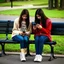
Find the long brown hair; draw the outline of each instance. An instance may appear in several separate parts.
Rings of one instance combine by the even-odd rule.
[[[19,22],[19,29],[21,27],[22,19],[23,21],[22,15],[26,14],[27,15],[26,24],[27,29],[29,25],[29,13],[27,9],[23,9],[20,15]]]
[[[47,18],[44,13],[42,9],[40,9],[40,8],[36,10],[35,17],[35,23],[40,23],[40,21],[37,17],[36,15],[42,16],[41,17],[41,22],[43,27],[45,28],[46,26],[46,20]]]

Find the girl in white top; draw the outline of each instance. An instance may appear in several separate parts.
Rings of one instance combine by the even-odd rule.
[[[22,11],[20,15],[20,17],[15,19],[14,24],[12,31],[12,37],[13,41],[21,42],[20,43],[20,50],[21,48],[20,59],[22,61],[26,61],[25,54],[25,50],[26,50],[29,39],[29,38],[31,31],[31,26],[29,18],[29,13],[27,9],[26,9],[22,10]]]

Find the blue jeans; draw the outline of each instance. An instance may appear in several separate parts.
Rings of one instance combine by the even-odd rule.
[[[20,43],[20,48],[27,48],[28,43],[29,39],[29,37],[25,35],[26,36],[17,35],[13,37],[12,36],[13,41],[21,42]]]
[[[45,44],[47,40],[48,42],[49,40],[47,36],[35,36],[35,46],[36,54],[42,54],[44,42]]]

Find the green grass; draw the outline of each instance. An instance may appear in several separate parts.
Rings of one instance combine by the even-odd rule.
[[[47,5],[48,4],[48,0],[32,0],[30,1],[13,1],[13,6],[17,6],[28,5],[32,5],[30,4],[35,5]],[[0,6],[10,6],[11,4],[11,2],[6,2],[8,3],[0,3]]]
[[[56,41],[57,43],[54,47],[54,52],[57,54],[64,54],[64,36],[60,36],[59,34],[59,36],[55,35],[56,36],[52,36],[52,40]],[[13,51],[18,52],[16,51],[20,51],[20,44],[5,44],[5,51],[11,51],[12,52]],[[50,46],[48,45],[44,45],[44,53],[50,53]],[[34,44],[30,44],[30,50],[31,52],[35,52],[35,45]],[[5,35],[4,34],[0,34],[0,38],[5,38]],[[30,35],[32,36],[29,38],[33,40],[34,39],[34,35]],[[11,39],[11,35],[9,35],[9,39]],[[1,47],[0,45],[0,49],[1,51]]]
[[[47,17],[56,18],[64,18],[64,10],[59,10],[55,9],[51,10],[46,9],[42,9],[46,15]],[[18,15],[19,16],[22,10],[23,9],[16,9],[12,10],[8,10],[0,11],[0,15]],[[36,9],[28,9],[30,14],[30,16],[34,16],[35,14]],[[10,11],[11,11],[11,12],[10,13]]]

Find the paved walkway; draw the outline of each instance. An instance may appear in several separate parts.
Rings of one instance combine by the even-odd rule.
[[[34,8],[47,8],[48,6],[47,5],[39,6],[27,5],[23,5],[25,6],[13,6],[12,8],[10,7],[0,7],[0,11],[5,10],[15,9],[19,9],[22,8],[20,9],[31,8],[29,9]]]
[[[0,20],[13,20],[13,21],[19,16],[14,16],[6,15],[0,15]],[[51,22],[64,22],[64,18],[49,18],[53,21]],[[34,21],[34,17],[30,17],[30,20],[33,21]]]
[[[43,56],[43,61],[40,63],[32,61],[34,60],[34,56],[30,56],[26,57],[27,61],[25,62],[21,62],[19,56],[20,55],[5,55],[7,56],[0,57],[0,64],[64,64],[64,58],[58,58],[51,61],[48,61],[49,57],[47,57]]]

